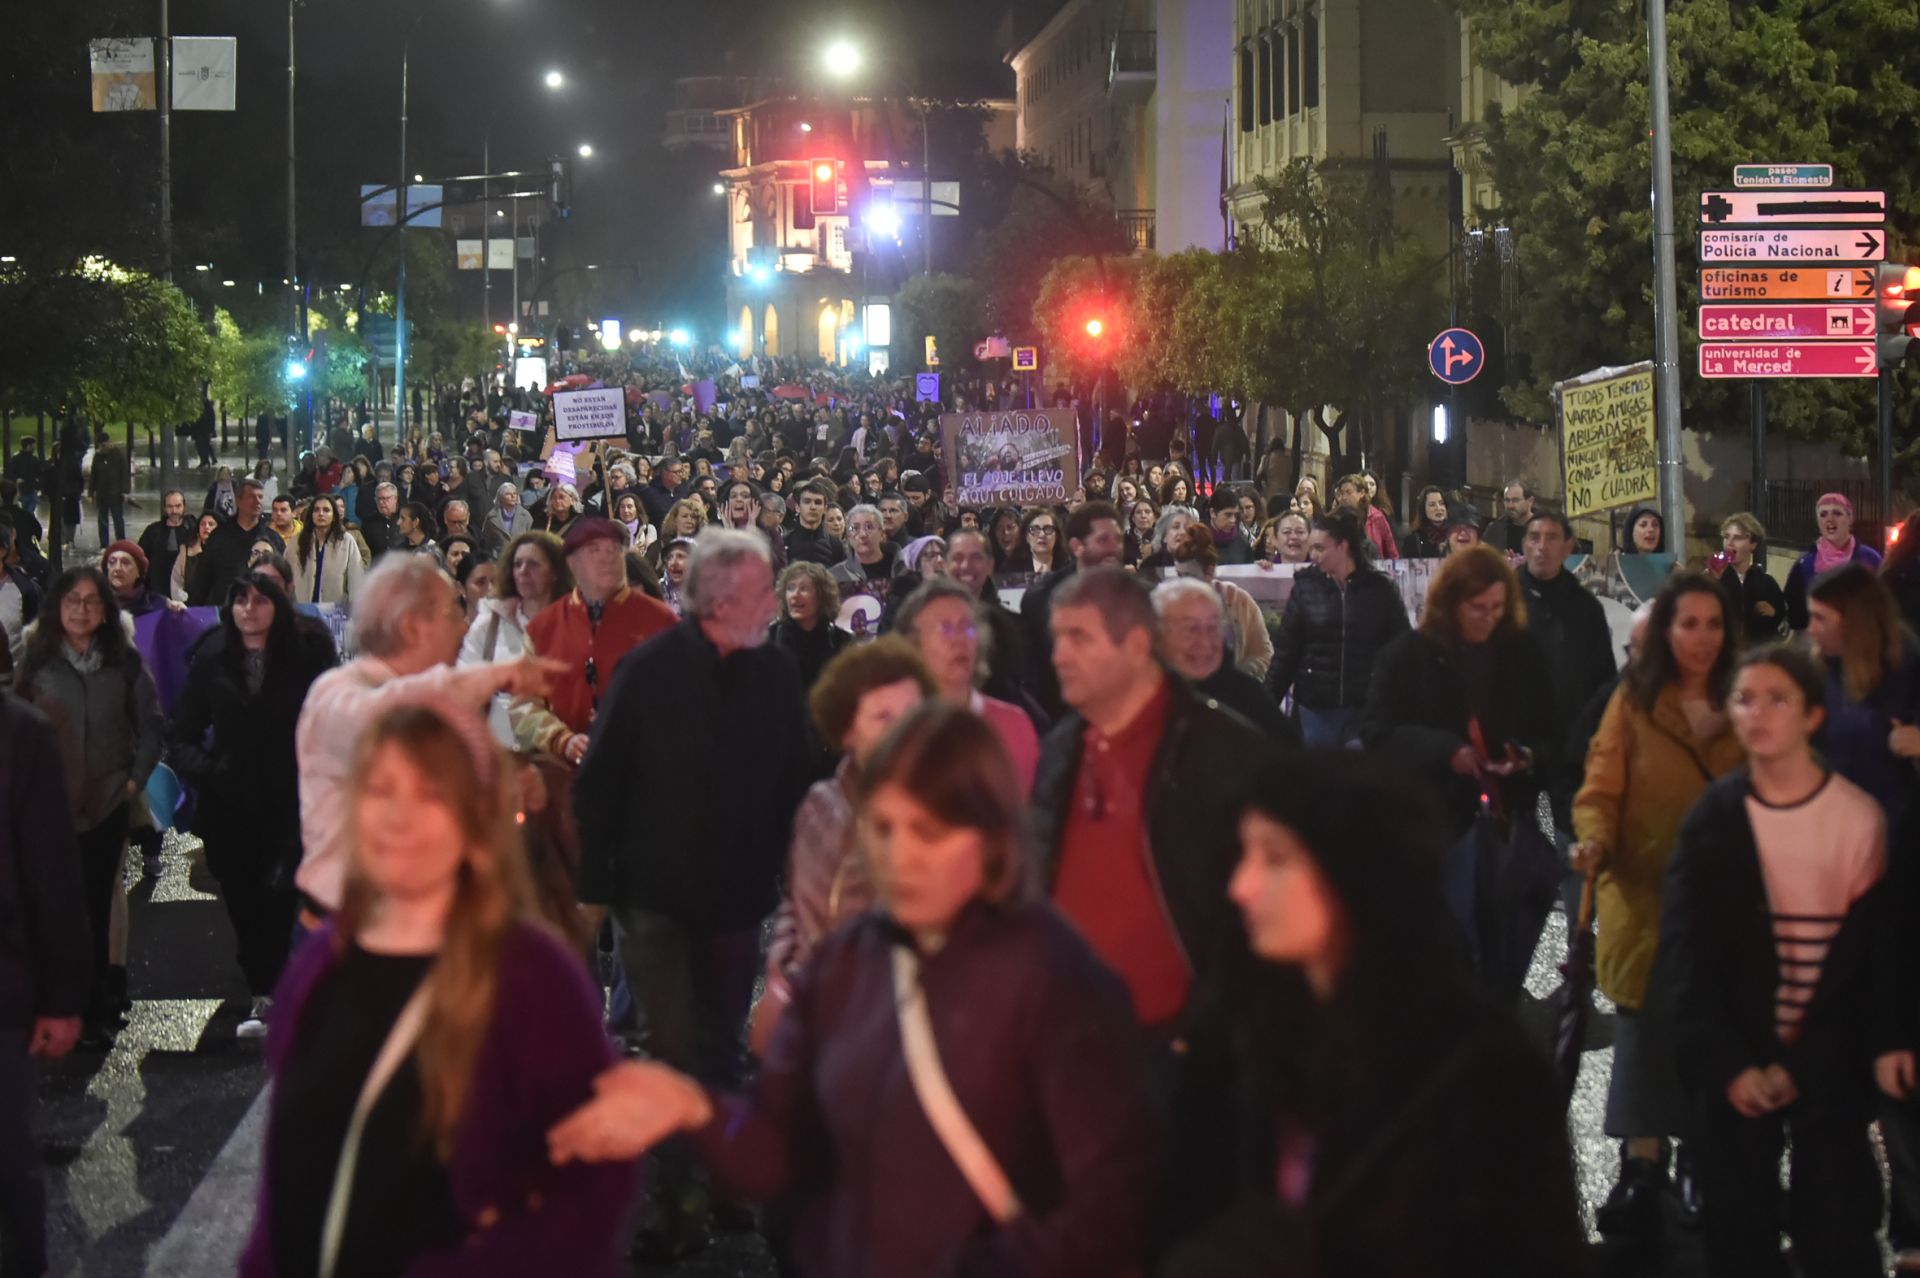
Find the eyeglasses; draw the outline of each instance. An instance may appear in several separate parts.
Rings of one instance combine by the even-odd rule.
[[[1042,536],[1053,536],[1057,534],[1057,529],[1051,525],[1033,525],[1028,529],[1029,535]]]

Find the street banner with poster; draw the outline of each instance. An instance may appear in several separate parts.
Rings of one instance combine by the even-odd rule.
[[[233,111],[236,106],[237,63],[237,39],[233,37],[182,37],[173,37],[171,64],[173,110],[179,111],[202,110]]]
[[[1556,384],[1552,389],[1559,421],[1566,497],[1565,514],[1570,518],[1658,499],[1654,373],[1651,361],[1628,366],[1601,368]]]
[[[93,112],[157,110],[155,51],[153,38],[93,40],[89,43],[92,107]]]
[[[555,433],[558,440],[569,441],[624,437],[626,433],[625,396],[623,391],[615,386],[556,392],[552,397],[555,419]]]
[[[1028,411],[945,413],[940,418],[943,457],[961,506],[1064,504],[1079,486],[1080,465],[1078,432],[1072,410],[1044,409]]]

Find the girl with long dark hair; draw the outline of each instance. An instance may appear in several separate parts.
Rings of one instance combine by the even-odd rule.
[[[294,606],[271,571],[250,571],[237,578],[224,603],[218,635],[197,647],[168,730],[168,758],[199,796],[194,827],[203,840],[208,867],[219,882],[252,1003],[236,1032],[245,1039],[264,1035],[273,992],[284,966],[298,901],[292,878],[301,856],[296,761],[290,728],[314,679],[337,662],[329,635],[297,627]],[[325,496],[316,500],[316,509],[333,507]]]

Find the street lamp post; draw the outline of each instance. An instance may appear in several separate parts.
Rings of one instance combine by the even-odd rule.
[[[395,449],[404,446],[406,418],[405,383],[406,331],[405,304],[407,270],[408,180],[407,147],[410,33],[403,43],[400,107],[400,175],[397,197],[396,213],[399,241],[399,261],[396,294],[395,323]],[[415,30],[420,23],[416,18]]]

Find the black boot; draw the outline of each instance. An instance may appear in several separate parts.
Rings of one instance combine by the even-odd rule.
[[[1657,1240],[1662,1228],[1662,1199],[1668,1183],[1666,1154],[1657,1160],[1626,1156],[1623,1142],[1621,1172],[1606,1201],[1596,1212],[1596,1224],[1600,1232],[1611,1237],[1644,1241]]]
[[[1678,1203],[1680,1223],[1689,1230],[1697,1229],[1700,1223],[1703,1200],[1693,1146],[1689,1142],[1678,1145],[1674,1157],[1674,1188]]]
[[[108,966],[105,976],[106,995],[108,1002],[108,1014],[116,1025],[123,1026],[128,1022],[132,1004],[129,994],[128,971],[124,965]]]

